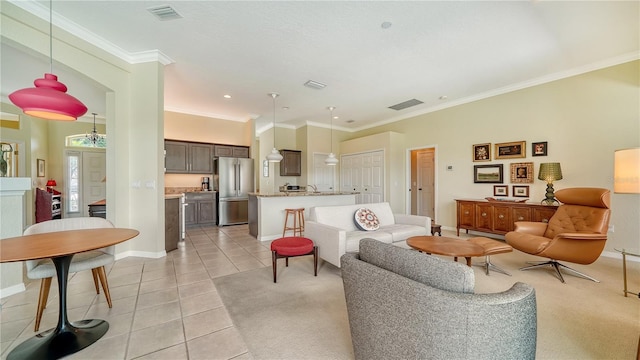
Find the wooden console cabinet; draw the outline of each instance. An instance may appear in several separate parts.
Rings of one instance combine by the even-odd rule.
[[[460,229],[465,229],[468,234],[468,230],[503,235],[510,231],[513,231],[515,227],[514,223],[518,221],[548,222],[555,212],[558,206],[530,203],[502,202],[490,202],[486,200],[462,199],[456,199],[457,227],[457,234],[459,237]]]

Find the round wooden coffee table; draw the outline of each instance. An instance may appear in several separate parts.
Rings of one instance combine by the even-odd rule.
[[[436,236],[415,236],[407,239],[406,243],[412,248],[425,253],[449,256],[453,256],[456,262],[458,257],[465,257],[467,265],[471,267],[471,257],[480,256],[484,255],[484,248],[476,244],[463,240],[452,238]]]

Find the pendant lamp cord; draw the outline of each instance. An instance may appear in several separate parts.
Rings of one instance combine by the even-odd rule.
[[[52,1],[54,0],[50,0],[50,19],[49,23],[50,31],[50,73],[53,74],[53,69],[52,71],[53,66],[52,49]]]
[[[273,147],[276,148],[276,122],[275,118],[276,114],[275,103],[275,99],[277,95],[273,94],[272,93],[273,107]]]
[[[333,153],[333,114],[333,110],[336,108],[333,106],[328,107],[328,108],[330,111],[330,143],[331,145],[330,152]]]

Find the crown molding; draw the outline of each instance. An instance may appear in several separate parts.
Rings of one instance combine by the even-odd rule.
[[[89,43],[130,64],[136,64],[148,62],[159,62],[164,65],[176,62],[165,54],[158,50],[151,50],[133,53],[130,53],[107,40],[93,33],[81,26],[54,11],[52,15],[52,24],[61,29]],[[6,0],[16,6],[49,23],[49,18],[50,12],[49,8],[34,0]]]

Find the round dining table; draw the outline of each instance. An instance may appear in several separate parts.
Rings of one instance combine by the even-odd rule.
[[[74,353],[94,343],[106,333],[109,327],[108,321],[96,319],[81,320],[71,323],[67,316],[67,283],[70,263],[74,254],[98,249],[114,245],[128,240],[138,235],[139,231],[133,229],[119,228],[101,228],[93,229],[71,230],[27,235],[0,240],[0,262],[12,262],[50,258],[56,267],[59,295],[59,314],[57,326],[36,335],[17,346],[8,354],[7,359],[57,359]]]

